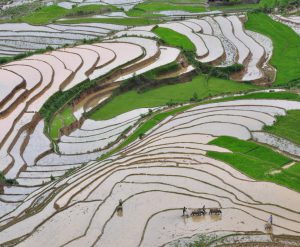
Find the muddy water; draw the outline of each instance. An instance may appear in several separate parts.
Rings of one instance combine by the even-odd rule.
[[[58,246],[67,242],[73,239],[79,235],[84,234],[85,229],[88,227],[89,221],[97,207],[100,202],[95,202],[81,203],[77,204],[73,207],[67,209],[56,215],[48,221],[41,227],[31,236],[20,244],[17,246],[30,246],[34,247],[47,246]]]
[[[123,242],[123,246],[137,246],[143,234],[143,230],[150,216],[158,212],[170,208],[183,207],[185,204],[187,208],[204,203],[211,206],[217,206],[216,204],[201,198],[193,198],[183,195],[166,193],[157,191],[159,192],[152,192],[141,194],[131,198],[130,201],[124,203],[123,210],[123,217],[113,217],[106,227],[103,235],[96,246],[121,246]],[[178,219],[181,220],[181,213],[178,209]],[[114,236],[115,231],[119,233],[118,236]]]
[[[253,135],[254,140],[259,141],[257,142],[265,143],[272,146],[277,148],[282,151],[286,152],[292,155],[299,156],[300,158],[300,147],[297,145],[288,140],[285,139],[268,133],[262,132],[254,132]]]
[[[221,123],[215,124],[212,118],[205,128],[200,122],[194,127],[191,123],[177,122],[173,130],[169,129],[161,130],[162,125],[149,135],[142,139],[135,142],[121,154],[113,157],[109,160],[98,162],[92,162],[81,169],[78,173],[49,185],[49,189],[54,186],[66,186],[42,211],[0,232],[0,243],[29,233],[34,230],[33,234],[24,242],[22,246],[33,246],[37,243],[42,243],[44,247],[55,245],[53,235],[57,235],[57,243],[69,246],[89,246],[95,244],[99,246],[158,246],[183,237],[188,237],[198,233],[205,233],[213,231],[264,231],[264,225],[270,214],[274,217],[273,234],[283,234],[300,235],[299,193],[271,183],[254,181],[222,162],[206,157],[205,152],[216,147],[204,145],[216,135],[226,133],[232,135],[241,134],[236,127],[230,130],[235,124]],[[223,212],[222,216],[182,218],[180,209],[184,206],[191,208],[201,207],[205,204],[206,208],[213,207],[221,207]],[[36,192],[20,207],[26,209],[35,198],[40,203],[54,191],[49,192],[40,190],[41,196]],[[51,164],[56,161],[62,164],[73,159],[78,161],[79,157],[73,156],[57,159],[52,155],[43,160],[44,164]],[[120,199],[123,199],[123,212],[114,213]],[[61,207],[62,211],[57,211],[54,207]],[[244,125],[250,127],[251,120]],[[245,129],[249,132],[245,127],[239,125],[241,130]],[[288,107],[294,107],[287,103]],[[261,114],[262,119],[266,115]],[[21,212],[18,208],[15,212]]]
[[[113,197],[114,199],[114,203],[110,202],[112,203],[106,202],[108,203],[112,206],[113,205],[117,205],[118,199],[120,199],[120,197],[123,197],[127,195],[132,195],[136,193],[138,193],[139,189],[138,189],[141,185],[132,186],[129,192],[125,192],[123,191],[124,187],[127,187],[127,185],[117,185],[116,189],[122,190],[121,191],[117,193],[115,192],[112,193],[107,200],[109,200],[110,201]],[[267,212],[262,214],[258,212],[256,214],[260,215],[259,217],[262,219],[266,219],[268,216]],[[90,228],[91,234],[91,238],[95,238],[95,235],[97,235],[95,232],[95,228],[93,227]],[[147,184],[145,188],[147,188],[147,190],[150,190],[152,185]],[[112,186],[113,185],[107,185],[109,186],[105,186],[104,188],[106,187],[108,191]],[[146,210],[145,207],[147,206],[144,206],[140,208],[142,208]],[[229,204],[227,203],[223,205],[229,206]],[[166,171],[161,171],[162,173],[166,173]],[[163,186],[160,185],[159,188],[161,189]],[[119,225],[119,223],[117,224],[118,223],[114,224],[112,225]],[[100,206],[106,208],[108,207],[104,206]],[[99,221],[101,217],[99,215]],[[81,246],[76,244],[75,246]],[[99,191],[101,187],[100,185],[99,189]],[[96,222],[99,222],[97,219]],[[251,212],[253,213],[253,209]],[[178,192],[177,188],[176,191]],[[183,171],[179,172],[182,173],[182,172]],[[111,178],[113,178],[112,175]],[[187,185],[188,184],[184,183],[185,184]],[[222,198],[218,199],[221,200],[221,199]]]
[[[172,210],[166,212],[162,212],[154,216],[149,222],[141,246],[149,247],[152,246],[160,246],[178,238],[187,237],[197,233],[203,233],[215,231],[225,231],[228,229],[235,231],[263,231],[264,223],[238,210],[232,209],[226,209],[221,216],[212,216],[206,215],[206,216],[183,218],[179,217],[180,211]]]

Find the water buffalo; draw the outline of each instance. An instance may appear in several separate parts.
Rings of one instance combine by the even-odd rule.
[[[200,208],[193,210],[191,214],[191,216],[195,216],[195,215],[199,216],[207,214],[206,213],[206,211]]]
[[[210,215],[215,214],[220,215],[218,214],[222,214],[222,213],[221,209],[217,208],[211,208],[209,211],[209,213]]]
[[[271,231],[272,229],[272,224],[268,222],[265,224],[265,230],[267,231]]]

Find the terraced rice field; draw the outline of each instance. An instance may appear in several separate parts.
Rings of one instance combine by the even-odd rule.
[[[105,78],[106,91],[100,94],[96,94],[91,98],[96,104],[108,98],[114,89],[124,80],[171,63],[181,61],[180,50],[176,48],[165,46],[159,46],[157,40],[151,38],[151,31],[153,27],[146,27],[132,28],[126,31],[126,37],[122,37],[125,31],[117,33],[100,43],[87,44],[55,50],[42,54],[37,54],[3,65],[0,71],[2,80],[1,84],[5,90],[1,90],[1,115],[0,124],[3,130],[0,135],[1,153],[1,171],[8,175],[13,167],[12,178],[17,178],[20,184],[27,184],[27,179],[20,174],[26,167],[27,161],[21,159],[15,160],[14,155],[16,151],[13,147],[18,143],[21,153],[25,152],[28,162],[32,165],[47,159],[44,155],[49,153],[51,149],[49,141],[45,141],[38,150],[40,153],[33,152],[34,156],[30,158],[30,151],[26,152],[26,148],[31,142],[30,137],[37,127],[38,135],[42,135],[44,123],[38,112],[48,99],[54,94],[60,91],[68,91],[85,81]],[[228,40],[222,34],[223,24],[234,27],[240,25],[235,32],[240,34],[244,39],[244,43],[248,43],[247,57],[251,57],[250,62],[245,62],[246,68],[242,79],[251,75],[252,80],[260,78],[263,73],[258,67],[258,60],[264,56],[264,49],[241,29],[242,24],[239,18],[235,16],[197,20],[193,19],[181,22],[174,22],[160,25],[166,27],[172,27],[196,44],[198,61],[220,63],[223,57],[229,63],[235,63],[226,56],[221,41],[231,43],[231,48],[238,38],[231,33]],[[100,132],[90,134],[89,120],[85,121],[84,113],[92,108],[86,103],[74,111],[74,116],[70,113],[55,116],[51,127],[45,127],[52,138],[59,141],[56,150],[60,154],[50,153],[50,160],[58,158],[64,155],[70,159],[76,159],[77,155],[81,157],[77,163],[87,162],[99,156],[116,141],[120,141],[120,135],[134,124],[126,125],[109,131],[104,135]],[[114,25],[91,24],[87,26],[83,25],[72,25],[66,26],[52,24],[48,26],[34,28],[48,32],[59,28],[65,32],[69,30],[83,30],[88,33],[104,27],[116,30],[121,30],[125,28]],[[33,32],[32,26],[25,24],[3,24],[2,29],[14,27],[16,32],[19,30]],[[49,180],[51,176],[44,174],[45,179],[37,178],[33,184],[38,185]],[[74,136],[72,125],[85,132]],[[67,168],[53,174],[55,177],[64,174]],[[188,73],[194,69],[190,66],[182,73]],[[239,56],[235,54],[229,58],[235,59]],[[232,48],[232,52],[238,52],[238,49]],[[137,32],[144,37],[136,37]],[[87,153],[91,153],[91,157],[86,157]],[[103,123],[99,121],[100,130]],[[66,132],[60,132],[63,127]],[[217,36],[213,36],[216,29]],[[269,57],[272,51],[268,50]]]
[[[218,246],[256,243],[261,246],[300,246],[299,146],[297,122],[300,109],[299,92],[295,89],[278,89],[247,92],[242,90],[258,90],[259,85],[271,85],[283,71],[272,63],[278,44],[272,36],[244,29],[247,17],[244,13],[224,15],[212,14],[198,18],[192,16],[166,21],[159,21],[157,25],[136,26],[96,23],[31,25],[24,23],[0,23],[0,55],[3,59],[0,70],[0,246],[126,246],[184,246],[201,241],[208,246]],[[128,14],[112,12],[110,17],[133,21],[142,13],[152,18],[156,11],[202,11],[206,5],[193,0],[182,3],[178,0],[146,2],[139,0],[107,0],[99,1],[81,0],[60,2],[59,7],[72,11],[72,6],[106,5],[124,9]],[[298,23],[297,17],[275,16],[282,21]],[[271,214],[273,219],[270,229],[264,228]],[[243,68],[227,76],[226,69]],[[290,77],[298,72],[292,71]]]
[[[71,45],[81,41],[84,39],[89,40],[104,37],[110,33],[126,29],[126,26],[107,24],[94,24],[84,23],[76,25],[52,24],[44,26],[36,26],[25,23],[7,23],[5,24],[0,24],[0,56],[7,57],[16,55],[22,53],[33,51],[40,49],[45,49],[48,47],[57,48],[67,44]]]
[[[117,7],[122,8],[125,10],[128,10],[132,8],[136,5],[143,2],[145,0],[103,0],[99,1],[83,0],[78,0],[80,1],[75,1],[75,4],[79,5],[77,6],[82,6],[94,4],[105,5],[112,5]]]
[[[197,106],[166,119],[143,137],[104,161],[92,161],[69,176],[54,181],[40,188],[38,184],[45,180],[45,174],[50,173],[58,177],[66,167],[78,167],[82,155],[57,156],[49,154],[40,159],[35,166],[30,166],[25,172],[21,172],[18,180],[22,186],[16,188],[14,193],[9,187],[5,189],[5,200],[1,220],[2,230],[0,234],[1,245],[12,241],[21,246],[54,246],[66,245],[71,246],[93,245],[98,246],[160,246],[184,237],[190,237],[198,233],[215,232],[218,237],[225,231],[228,235],[243,232],[264,232],[264,223],[271,213],[274,217],[273,234],[277,235],[281,234],[299,236],[300,232],[298,205],[300,199],[299,193],[269,182],[258,182],[236,170],[228,164],[208,157],[206,153],[211,151],[229,153],[228,149],[219,147],[210,143],[219,136],[231,136],[243,140],[249,140],[254,132],[261,131],[264,126],[273,125],[276,116],[285,115],[287,110],[300,109],[300,102],[277,100],[239,100]],[[89,132],[96,136],[100,135],[107,136],[127,126],[141,113],[147,111],[141,109],[104,122],[86,122],[81,129],[62,139],[60,149],[73,151],[78,140],[92,138]],[[181,216],[183,205],[190,209],[204,206],[208,208],[222,208],[222,215],[185,218]],[[39,124],[32,136],[40,136],[43,125]],[[123,202],[123,212],[115,212],[120,198]],[[70,143],[74,144],[73,148],[67,149]],[[43,151],[41,146],[35,151]],[[86,156],[94,156],[86,151]],[[30,213],[23,216],[25,210]]]
[[[282,23],[290,27],[299,35],[300,35],[300,20],[299,16],[292,16],[286,17],[279,15],[273,15],[272,17],[273,19]]]
[[[300,75],[299,69],[298,68],[300,64],[298,59],[300,52],[300,38],[298,34],[294,32],[291,28],[279,22],[275,21],[270,17],[265,14],[259,13],[248,14],[248,20],[245,24],[246,28],[259,33],[264,34],[271,38],[273,42],[273,55],[270,61],[271,65],[275,67],[277,71],[276,75],[275,84],[280,84],[282,85],[293,81],[297,81]],[[289,42],[286,42],[287,38]]]
[[[169,45],[178,46],[187,50],[187,47],[179,45],[186,39],[190,42],[189,50],[195,50],[198,60],[203,63],[209,63],[218,66],[228,66],[236,63],[243,64],[245,68],[243,72],[234,76],[234,80],[245,81],[270,81],[274,80],[276,72],[274,68],[268,64],[272,54],[272,41],[265,36],[244,31],[242,19],[235,15],[226,17],[219,16],[215,17],[207,17],[200,19],[189,19],[185,21],[173,22],[169,22],[157,25],[167,32],[170,28],[174,33],[174,37],[170,36],[166,41]],[[21,52],[39,49],[43,49],[49,46],[56,48],[66,44],[72,44],[83,39],[90,39],[102,37],[106,35],[110,32],[114,32],[114,40],[121,40],[131,43],[141,45],[145,49],[148,56],[151,56],[151,47],[154,39],[158,36],[151,32],[153,26],[136,28],[130,28],[124,31],[128,27],[109,24],[103,24],[87,23],[85,24],[71,24],[67,25],[52,24],[45,26],[31,26],[27,24],[4,24],[0,25],[0,29],[3,30],[3,35],[0,41],[0,49],[3,50],[2,56],[12,56],[17,54],[16,49]],[[80,50],[73,48],[68,48],[64,52],[73,53],[77,53],[77,57],[94,57],[90,63],[96,62],[97,54],[92,55],[92,50],[89,55],[86,50]],[[84,74],[91,65],[86,63],[81,69],[74,81],[68,88],[87,78]],[[138,41],[138,38],[129,38],[132,36],[148,39],[150,41]],[[101,75],[96,71],[90,78],[95,78]],[[30,34],[37,39],[35,41],[32,37],[28,39],[26,35]],[[176,35],[181,35],[182,40],[178,39]],[[166,38],[166,33],[164,36],[162,31],[162,39]],[[11,54],[9,53],[12,49],[14,50]],[[158,31],[154,31],[159,36]],[[172,42],[172,38],[176,43]],[[108,70],[112,69],[108,66]]]

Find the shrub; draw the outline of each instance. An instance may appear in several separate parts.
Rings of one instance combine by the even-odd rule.
[[[195,91],[193,95],[190,99],[190,101],[195,102],[199,100],[198,97],[198,95]]]
[[[5,178],[4,174],[1,172],[0,173],[0,185],[5,185],[9,186],[16,185],[19,183],[14,179],[9,179]]]
[[[208,74],[208,75],[223,79],[229,79],[231,74],[234,73],[241,71],[244,67],[240,64],[235,64],[230,66],[224,67],[213,67],[212,65],[206,64],[200,62],[195,59],[196,55],[194,52],[183,51],[183,54],[186,58],[188,62],[194,66],[198,74]]]

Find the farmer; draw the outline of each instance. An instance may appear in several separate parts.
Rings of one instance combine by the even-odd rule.
[[[117,211],[122,210],[123,210],[123,206],[122,208],[123,202],[121,198],[119,201],[119,203],[117,207]]]
[[[204,213],[205,211],[205,204],[202,209],[203,209]]]
[[[187,209],[184,205],[183,211],[183,215],[184,217]]]
[[[272,226],[273,222],[273,216],[271,214],[269,218],[269,222]]]

